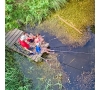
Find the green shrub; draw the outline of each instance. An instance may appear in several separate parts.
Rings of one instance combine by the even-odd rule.
[[[45,20],[47,16],[51,14],[52,11],[54,11],[58,10],[62,8],[66,2],[66,0],[17,0],[19,1],[15,0],[6,0],[5,11],[6,11],[5,20],[6,24],[5,22],[6,25],[5,26],[6,31],[16,28],[19,28],[28,23],[32,24],[33,26],[34,24],[35,23],[40,23],[44,20]],[[21,23],[18,23],[19,22]]]

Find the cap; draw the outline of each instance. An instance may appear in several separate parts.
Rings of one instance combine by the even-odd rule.
[[[20,38],[21,41],[25,40],[26,38],[23,34]]]

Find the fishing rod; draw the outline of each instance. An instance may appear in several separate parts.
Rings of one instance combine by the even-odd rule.
[[[79,70],[80,71],[84,71],[80,69],[75,67],[65,63],[60,62],[64,65],[66,65],[72,68]],[[44,60],[51,69],[52,67],[51,66],[48,62],[48,60],[52,60],[51,59],[47,59],[42,57],[39,57]],[[54,50],[51,50],[52,53]]]
[[[89,54],[93,54],[95,53],[91,53],[81,52],[70,51],[66,51],[54,50],[50,50],[50,52],[57,52],[68,53],[78,53]]]
[[[63,45],[59,46],[52,47],[50,48],[55,48],[64,47],[68,47],[66,45]]]
[[[59,38],[54,38],[49,40],[50,41],[57,39]]]

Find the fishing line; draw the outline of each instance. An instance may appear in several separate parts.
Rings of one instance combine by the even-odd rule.
[[[69,65],[70,64],[62,63],[60,64],[66,65],[72,68],[76,69],[80,71],[84,71],[80,69]],[[49,59],[46,60],[45,58],[41,57],[39,58],[42,58],[50,67],[51,69],[51,67],[47,61],[47,60],[51,60]]]
[[[62,46],[51,47],[51,48],[55,48],[64,47],[68,47],[66,45],[62,45]]]
[[[78,53],[89,54],[93,54],[95,53],[91,53],[81,52],[70,51],[66,51],[54,50],[49,50],[52,52],[57,52],[68,53]]]
[[[56,39],[58,38],[54,38],[52,39],[48,40],[51,41]]]
[[[70,64],[63,63],[61,64],[66,65],[72,68],[76,69],[80,71],[84,71],[80,69],[69,65]]]

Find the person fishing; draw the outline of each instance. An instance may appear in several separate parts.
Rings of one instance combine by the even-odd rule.
[[[40,54],[41,52],[41,48],[39,43],[36,43],[36,53]]]
[[[28,43],[27,38],[25,31],[20,38],[18,40],[19,44],[27,51],[31,53],[33,53],[33,47],[29,45],[29,41]]]
[[[36,43],[36,53],[40,54],[43,53],[48,53],[48,54],[52,51],[53,53],[53,50],[51,50],[44,46],[42,45],[41,47],[40,43]]]
[[[39,34],[37,34],[35,40],[34,39],[35,44],[38,43],[43,44],[45,42],[43,37]]]
[[[25,35],[27,35],[27,40],[28,42],[33,43],[36,37],[36,36],[31,33]]]

